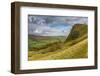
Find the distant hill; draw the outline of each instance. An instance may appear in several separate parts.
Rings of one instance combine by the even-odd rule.
[[[72,40],[74,40],[83,36],[87,34],[88,28],[89,27],[85,24],[75,24],[72,28],[70,33],[65,42]]]
[[[32,35],[28,35],[29,38],[38,40],[41,39],[39,40],[44,39],[58,39],[67,38],[64,36],[42,36]]]

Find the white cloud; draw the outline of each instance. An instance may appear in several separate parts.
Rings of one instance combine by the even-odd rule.
[[[67,34],[69,34],[70,31],[69,31],[71,29],[64,31],[57,29],[53,27],[47,26],[46,25],[40,26],[37,25],[38,27],[34,27],[34,26],[36,26],[36,25],[33,25],[33,27],[31,27],[31,30],[29,30],[29,34],[31,34],[31,35],[40,35],[40,36],[66,36]],[[34,28],[33,27],[34,27]],[[33,28],[33,29],[32,28]]]
[[[87,25],[88,21],[88,18],[86,17],[80,17],[68,16],[64,17],[56,16],[29,16],[29,20],[30,20],[28,24],[28,33],[32,35],[36,35],[47,36],[67,36],[68,35],[70,31],[72,26],[75,24],[79,23],[83,24],[86,23]],[[71,27],[68,27],[69,26]]]

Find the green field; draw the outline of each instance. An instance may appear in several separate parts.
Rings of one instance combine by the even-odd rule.
[[[88,41],[87,30],[88,32],[87,27],[87,25],[83,24],[77,24],[75,25],[74,25],[68,37],[67,36],[67,40],[65,37],[55,37],[57,36],[53,37],[37,37],[31,38],[33,37],[29,36],[28,41],[28,60],[49,60],[64,59],[68,59],[83,58],[87,58],[88,56]]]

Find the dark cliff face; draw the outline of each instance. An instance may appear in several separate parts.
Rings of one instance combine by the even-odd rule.
[[[65,42],[67,41],[74,40],[88,33],[88,26],[85,24],[75,24],[72,28],[70,33]]]

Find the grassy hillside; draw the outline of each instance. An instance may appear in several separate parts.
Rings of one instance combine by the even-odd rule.
[[[32,48],[30,52],[30,48],[28,54],[28,59],[31,60],[49,60],[64,59],[68,59],[81,58],[85,58],[89,57],[87,56],[88,54],[88,49],[87,51],[88,47],[88,43],[87,34],[88,29],[87,31],[87,25],[85,24],[75,24],[72,29],[68,37],[64,43],[54,38],[53,37],[51,41],[48,37],[49,41],[48,39],[47,42],[42,41],[44,42],[41,41],[41,39],[38,43],[36,42],[35,44],[37,45],[33,45],[34,43],[31,43],[34,41],[29,41],[29,46],[31,46],[33,48],[38,48],[37,50],[33,49]]]
[[[72,40],[74,40],[81,37],[82,36],[86,34],[87,34],[88,28],[89,27],[85,24],[75,24],[72,29],[68,37],[65,42]]]
[[[64,50],[59,52],[43,57],[38,60],[45,60],[49,59],[50,60],[55,59],[53,60],[58,59],[66,59],[79,58],[86,58],[87,56],[87,39],[84,39],[84,40],[66,49],[62,49]]]

